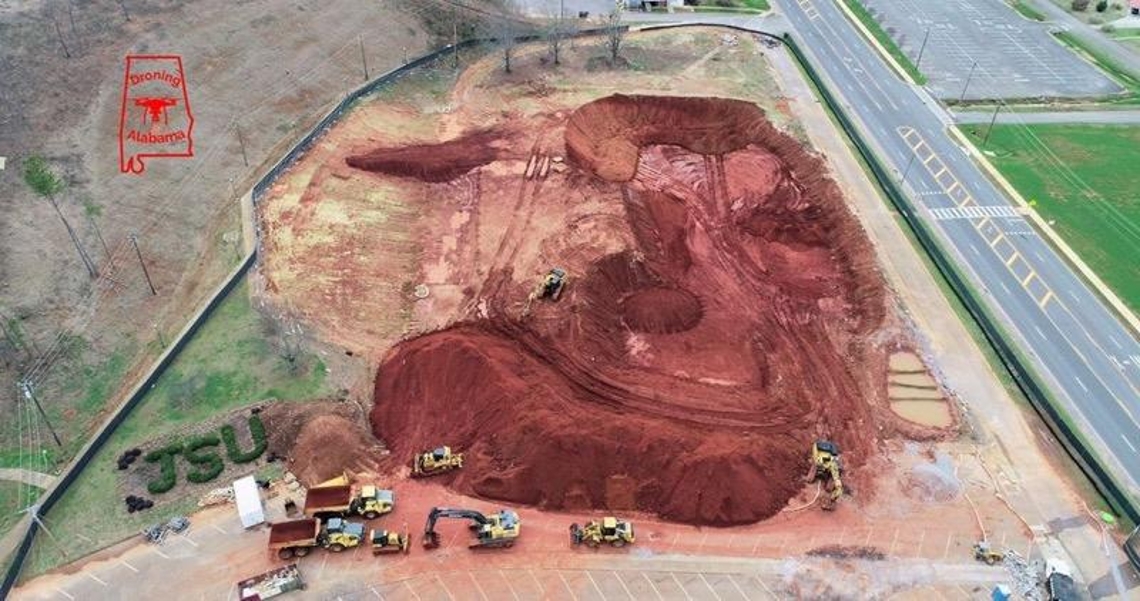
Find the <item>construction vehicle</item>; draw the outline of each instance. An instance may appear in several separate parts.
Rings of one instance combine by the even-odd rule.
[[[576,523],[570,525],[570,536],[572,545],[585,544],[595,549],[603,543],[607,543],[617,548],[633,543],[635,539],[633,525],[629,521],[620,520],[615,517],[607,516],[600,521],[590,521],[583,528]]]
[[[1004,560],[1004,553],[993,548],[988,541],[977,541],[973,546],[973,551],[975,560],[984,562],[988,565],[993,565]]]
[[[394,531],[386,530],[372,529],[370,537],[373,555],[378,555],[392,553],[408,553],[410,544],[410,536],[407,532],[401,533]]]
[[[813,445],[810,458],[810,469],[805,481],[810,482],[823,479],[829,481],[825,486],[828,494],[824,498],[821,504],[823,510],[833,510],[837,502],[844,494],[844,486],[841,479],[842,467],[839,448],[834,442],[823,440],[817,440]]]
[[[271,526],[268,548],[272,551],[276,551],[279,559],[288,560],[295,556],[300,557],[306,556],[313,548],[322,547],[332,552],[340,552],[359,545],[364,535],[364,524],[345,521],[341,518],[331,518],[322,525],[320,520],[312,518],[284,522],[276,523]]]
[[[535,287],[528,297],[523,311],[523,315],[529,315],[532,303],[536,300],[541,299],[549,299],[552,301],[557,302],[560,298],[568,281],[567,273],[564,269],[556,267],[550,270],[540,281]]]
[[[437,548],[440,543],[440,536],[435,530],[436,521],[440,518],[450,518],[469,519],[473,522],[469,527],[476,536],[476,541],[468,546],[471,548],[512,547],[520,532],[520,521],[517,514],[513,510],[503,509],[499,513],[488,516],[473,510],[435,507],[430,512],[425,526],[423,544],[424,548],[429,549]]]
[[[382,490],[372,485],[361,486],[357,494],[354,494],[352,486],[347,484],[310,488],[306,494],[304,509],[305,516],[324,520],[333,517],[361,516],[370,521],[393,510],[395,505],[394,492],[390,490]]]
[[[413,459],[411,477],[426,477],[446,472],[455,469],[461,468],[463,464],[463,453],[453,453],[449,446],[442,446],[435,449],[422,452]]]
[[[291,591],[303,590],[305,586],[296,564],[292,563],[241,581],[237,583],[239,594],[239,601],[263,601]]]
[[[1049,601],[1075,601],[1081,598],[1078,592],[1076,584],[1071,574],[1071,570],[1066,562],[1056,559],[1048,558],[1046,562],[1045,573],[1045,586]]]

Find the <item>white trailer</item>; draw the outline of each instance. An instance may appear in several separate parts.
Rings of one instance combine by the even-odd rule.
[[[253,475],[251,475],[234,481],[233,485],[235,504],[243,527],[247,529],[265,523],[265,516],[259,487]]]

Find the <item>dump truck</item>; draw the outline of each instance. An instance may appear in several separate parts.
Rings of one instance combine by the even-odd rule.
[[[297,566],[293,563],[252,577],[241,581],[237,583],[240,601],[263,601],[291,591],[303,590],[305,586]]]
[[[304,512],[306,516],[326,519],[334,517],[362,516],[369,521],[392,511],[395,503],[394,492],[390,490],[382,490],[370,485],[361,487],[359,493],[355,495],[351,484],[310,488],[306,495]]]
[[[332,552],[340,552],[346,549],[358,546],[364,538],[364,524],[348,522],[340,518],[331,518],[322,525],[320,520],[313,518],[303,519],[276,523],[271,526],[268,548],[276,552],[278,557],[283,560],[306,556],[313,548],[322,547]]]

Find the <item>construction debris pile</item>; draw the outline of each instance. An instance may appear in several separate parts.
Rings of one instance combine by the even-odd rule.
[[[564,139],[543,154],[566,157],[566,183],[577,191],[554,199],[541,194],[543,183],[521,178],[521,195],[483,195],[479,212],[511,215],[530,202],[524,225],[509,230],[479,292],[468,305],[479,308],[460,324],[399,343],[383,360],[376,375],[372,430],[398,457],[409,457],[444,440],[466,451],[466,466],[444,481],[462,493],[549,508],[639,510],[690,523],[720,525],[754,522],[775,515],[802,487],[806,450],[822,433],[842,447],[856,469],[873,451],[872,401],[884,399],[886,357],[872,341],[885,320],[886,293],[868,241],[818,157],[770,124],[755,104],[728,99],[616,95],[589,103],[563,118]],[[479,155],[466,137],[430,148],[376,150],[350,162],[372,171],[436,182],[448,176],[477,182],[455,187],[471,190],[492,183],[477,166],[499,155],[501,144],[482,132],[472,135],[491,150]],[[545,261],[558,260],[571,282],[560,298],[520,310],[541,271],[517,273],[526,251]],[[453,157],[469,146],[472,158],[451,171],[434,162],[419,170],[404,165],[409,155]],[[575,213],[585,206],[600,206],[618,218],[594,218]]]

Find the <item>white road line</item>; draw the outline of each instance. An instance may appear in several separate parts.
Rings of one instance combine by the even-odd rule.
[[[102,580],[93,574],[89,572],[85,572],[85,575],[94,581],[100,584],[105,587],[108,586],[107,582]]]
[[[664,601],[664,597],[663,597],[658,589],[651,579],[647,575],[645,572],[641,572],[642,577],[649,583],[651,587],[654,591],[660,601]]]
[[[1138,451],[1137,450],[1125,435],[1121,434],[1121,437],[1125,443],[1134,453]]]
[[[63,590],[58,588],[57,587],[56,592],[66,597],[71,600],[75,600],[75,597]]]
[[[704,573],[700,573],[701,580],[705,585],[713,594],[717,601],[723,601],[722,597],[716,592],[708,581]]]
[[[627,595],[632,601],[636,599],[622,578],[614,571],[609,572],[620,584]]]
[[[577,596],[571,588],[568,582],[560,571],[556,571],[556,572],[567,590],[570,594],[575,601],[579,600]]]
[[[1081,388],[1082,388],[1087,394],[1089,391],[1087,387],[1079,377],[1074,375],[1074,379]]]
[[[670,575],[674,581],[684,594],[687,600],[692,601],[692,597],[691,596],[681,583],[674,572],[670,572]]]
[[[138,574],[139,570],[129,563],[124,560],[120,560],[121,564],[129,569],[134,572]]]
[[[1111,335],[1108,335],[1109,340],[1120,350],[1124,350],[1121,344],[1116,340],[1116,338]]]

